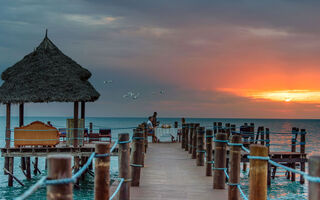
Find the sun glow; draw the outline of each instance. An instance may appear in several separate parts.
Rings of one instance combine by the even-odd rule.
[[[268,91],[263,91],[237,90],[237,91],[230,89],[221,89],[224,91],[228,91],[236,94],[242,96],[248,97],[250,98],[259,100],[260,99],[282,102],[287,102],[287,103],[291,102],[312,103],[319,103],[320,101],[320,91],[306,90],[288,90]]]

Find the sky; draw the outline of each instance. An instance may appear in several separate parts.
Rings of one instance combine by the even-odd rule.
[[[300,1],[294,0],[239,0],[235,1],[195,0],[165,0],[161,1],[135,0],[122,1],[116,0],[54,0],[0,0],[0,72],[13,65],[39,45],[43,38],[47,27],[49,37],[63,52],[92,73],[90,81],[101,95],[98,101],[87,104],[87,116],[127,117],[136,117],[147,116],[157,111],[160,117],[274,118],[319,118],[320,112],[320,2],[313,0]],[[26,104],[26,116],[72,116],[73,105],[64,103]],[[5,113],[4,106],[0,106],[0,116]],[[13,115],[17,114],[17,106],[13,106]],[[131,91],[137,98],[127,96]],[[104,81],[112,82],[105,85]]]

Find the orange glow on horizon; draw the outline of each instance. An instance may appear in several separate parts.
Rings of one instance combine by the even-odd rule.
[[[304,90],[286,90],[266,91],[260,91],[244,90],[228,89],[224,88],[226,89],[219,89],[222,91],[229,92],[233,93],[237,95],[259,100],[259,99],[266,100],[290,103],[288,102],[309,103],[320,103],[320,91]]]

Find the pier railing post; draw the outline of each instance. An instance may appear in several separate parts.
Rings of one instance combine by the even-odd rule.
[[[146,126],[144,128],[144,153],[147,153],[148,145],[148,130]]]
[[[308,162],[309,171],[309,175],[315,177],[320,177],[320,156],[318,155],[316,156],[311,156],[308,161],[309,163]],[[309,200],[319,200],[320,198],[320,183],[313,182],[309,181],[309,186],[308,190]]]
[[[192,154],[193,144],[193,138],[194,130],[193,132],[194,128],[194,124],[192,123],[190,124],[189,125],[189,145],[188,150],[189,154]]]
[[[293,127],[292,130],[292,137],[291,148],[291,152],[296,152],[296,145],[297,133],[299,130],[299,128]],[[296,176],[295,173],[291,172],[291,181],[295,181],[296,180]],[[293,162],[291,163],[290,164],[291,168],[295,169],[296,168],[296,164],[297,163]],[[290,174],[290,172],[287,173]]]
[[[181,135],[182,138],[181,143],[181,148],[184,149],[185,149],[185,135],[186,137],[185,130],[185,124],[182,124]]]
[[[101,157],[95,158],[95,162],[94,187],[94,196],[95,200],[109,200],[110,192],[110,156],[105,156],[107,157]],[[98,154],[110,154],[110,143],[103,142],[99,142],[95,144],[95,153]]]
[[[270,153],[270,133],[269,128],[266,128],[266,144],[268,151],[268,156]],[[267,185],[270,186],[271,184],[271,165],[272,164],[268,163],[268,168],[267,181]]]
[[[72,176],[71,159],[73,158],[69,155],[65,155],[61,154],[63,155],[50,155],[47,157],[48,167],[48,174],[47,179],[51,180],[60,179],[71,178]],[[56,200],[60,199],[67,200],[72,200],[73,198],[73,186],[71,182],[70,183],[64,184],[51,185],[47,185],[47,199],[50,200]]]
[[[193,132],[192,147],[192,159],[196,159],[197,157],[197,134],[196,130],[198,126],[199,128],[200,124],[194,124],[193,128]]]
[[[226,161],[227,145],[226,140],[227,142],[227,134],[223,133],[217,133],[216,135],[215,144],[214,163],[213,185],[213,189],[225,189],[225,182],[226,178],[224,170],[226,169]]]
[[[216,135],[217,131],[217,122],[213,122],[213,131],[214,137]]]
[[[197,130],[197,158],[196,162],[197,166],[204,166],[205,150],[204,138],[205,132],[205,128],[203,127],[198,127]]]
[[[306,133],[305,129],[301,129],[300,134],[300,153],[303,154],[305,153],[305,148],[306,140],[305,136],[306,138]],[[305,163],[304,161],[300,163],[301,167],[301,169],[299,170],[304,171],[305,171]],[[300,176],[300,183],[303,184],[304,184],[305,181],[303,176]],[[306,158],[305,155],[301,155],[302,158]]]
[[[230,164],[229,182],[228,193],[228,199],[231,200],[239,200],[240,198],[239,192],[237,184],[241,183],[240,182],[240,172],[241,152],[241,146],[239,146],[233,145],[235,146],[230,146],[230,160],[229,158]],[[234,144],[241,144],[241,136],[239,135],[233,135],[231,139],[231,143]]]
[[[227,138],[229,139],[231,132],[230,123],[227,123],[225,124],[226,128]]]
[[[257,159],[251,159],[250,162],[250,169],[249,188],[250,192],[249,199],[252,200],[266,200],[267,198],[267,172],[268,162],[267,160]],[[250,156],[267,157],[268,157],[268,151],[267,147],[261,145],[253,144],[251,145],[250,146]]]
[[[206,176],[212,176],[212,145],[213,131],[209,129],[207,130],[206,131]]]
[[[132,179],[131,186],[139,186],[140,184],[140,178],[142,163],[142,158],[143,154],[142,150],[143,142],[143,134],[141,130],[142,129],[136,128],[138,129],[134,129],[133,138],[133,142],[132,146],[133,148],[131,154],[131,162],[132,160],[131,167],[131,175]]]
[[[189,144],[189,130],[190,130],[189,126],[190,128],[189,124],[184,124],[185,128],[185,133],[184,131],[185,137],[185,146],[184,147],[185,151],[189,151],[189,147],[190,149]]]
[[[119,139],[118,138],[119,142],[119,162],[119,177],[124,179],[124,181],[120,189],[119,194],[119,199],[124,200],[129,200],[130,198],[130,172],[130,151],[129,134],[127,133],[123,133],[118,135]]]

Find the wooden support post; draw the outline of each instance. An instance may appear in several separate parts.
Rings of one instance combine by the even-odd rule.
[[[215,146],[214,161],[214,165],[213,184],[213,189],[225,189],[225,182],[226,178],[224,170],[226,167],[226,161],[227,145],[226,140],[227,142],[227,135],[224,133],[217,133],[216,136]]]
[[[178,122],[176,120],[174,123],[174,128],[178,128]]]
[[[270,155],[270,133],[269,128],[266,128],[266,145],[268,149],[268,155]],[[271,166],[269,162],[268,164],[268,170],[267,181],[267,185],[270,186],[271,186]]]
[[[303,154],[305,154],[305,151],[306,140],[305,136],[306,138],[306,133],[305,129],[301,129],[300,134],[300,153]],[[304,171],[305,171],[305,162],[301,162],[300,165],[301,165],[301,169],[299,170]],[[305,181],[303,176],[300,176],[300,183],[303,184],[304,184]],[[307,156],[303,155],[302,158],[307,158],[305,157]]]
[[[214,133],[213,131],[214,135],[215,136],[217,132],[217,122],[214,122],[213,125],[213,129]]]
[[[318,155],[316,156],[311,156],[308,161],[309,163],[308,162],[309,171],[309,175],[315,177],[320,177],[320,156]],[[309,181],[308,193],[309,199],[310,200],[319,200],[320,198],[320,183],[313,182]]]
[[[188,147],[189,145],[188,149],[188,153],[191,154],[192,154],[193,144],[193,137],[194,131],[193,133],[194,127],[195,126],[192,122],[190,125],[189,123],[189,143]]]
[[[227,138],[229,139],[231,131],[230,127],[230,123],[226,123],[225,126],[226,126],[226,130]]]
[[[25,104],[21,103],[19,105],[19,127],[22,127],[24,124],[24,105]],[[22,170],[25,170],[26,169],[25,162],[25,158],[23,157],[21,157],[21,164]]]
[[[296,152],[296,143],[297,135],[297,131],[299,131],[299,129],[295,127],[293,127],[292,130],[292,137],[291,148],[291,152]],[[295,181],[296,180],[296,176],[295,173],[291,172],[291,181]],[[296,164],[297,163],[293,162],[291,164],[290,162],[290,167],[294,169],[296,168]],[[290,172],[287,173],[290,174]]]
[[[249,132],[250,135],[248,136],[252,139],[250,140],[254,140],[255,123],[254,125],[254,123],[250,123]]]
[[[6,123],[5,136],[6,148],[10,148],[11,134],[10,128],[11,124],[10,126],[11,114],[11,105],[12,104],[8,103],[6,105]],[[9,157],[5,157],[4,168],[8,169],[9,167]],[[6,172],[3,173],[6,174]]]
[[[78,107],[79,102],[77,101],[75,101],[74,104],[74,131],[73,129],[74,137],[73,135],[74,139],[73,144],[74,147],[78,147],[79,143],[78,127],[78,115],[79,105]]]
[[[206,151],[205,150],[204,138],[205,134],[205,128],[203,127],[198,127],[196,131],[197,131],[197,153],[196,151],[197,155],[196,154],[197,158],[196,162],[197,166],[204,166],[204,160]]]
[[[233,124],[231,126],[231,133],[233,136],[233,132],[236,132],[236,126],[237,125]]]
[[[33,170],[34,175],[37,175],[38,173],[38,157],[35,157],[34,164],[34,172]]]
[[[10,131],[11,124],[10,126],[11,120],[11,105],[12,104],[8,103],[6,105],[6,135],[5,133],[6,141],[6,148],[10,148],[11,134],[11,129]]]
[[[207,160],[206,165],[206,176],[212,176],[212,159],[213,161],[212,154],[212,145],[213,131],[209,129],[207,130],[206,131],[206,162]]]
[[[91,121],[89,124],[89,133],[92,134],[93,132],[93,123]]]
[[[223,125],[222,127],[222,122],[219,122],[217,123],[218,127],[218,133],[222,133]]]
[[[189,129],[189,124],[184,124],[185,130],[184,129],[185,139],[185,143],[184,147],[185,151],[189,151],[189,147],[190,149],[189,144],[189,133],[190,127]]]
[[[261,139],[261,145],[265,145],[265,137],[264,128],[263,125],[260,129]]]
[[[13,186],[13,178],[14,162],[14,157],[8,157],[8,162],[9,160],[8,165],[9,163],[8,167],[8,171],[11,173],[8,173],[8,186],[11,187]],[[10,175],[11,174],[13,175]]]
[[[70,178],[72,177],[71,161],[72,157],[68,155],[62,155],[49,155],[48,158],[48,175],[47,179],[52,180]],[[66,183],[68,184],[47,185],[47,199],[50,200],[72,200],[73,198],[73,188],[72,183]]]
[[[130,169],[130,143],[128,143],[129,139],[129,134],[127,133],[123,133],[118,135],[119,139],[119,158],[118,156],[119,162],[119,177],[124,179],[123,185],[121,187],[119,193],[119,199],[124,200],[130,200],[130,174],[131,176]]]
[[[249,199],[252,200],[266,200],[267,198],[267,170],[268,162],[267,160],[255,159],[251,159],[250,162],[250,173],[249,188],[250,192]],[[268,151],[267,147],[261,145],[253,144],[250,147],[250,156],[268,157]]]
[[[81,103],[81,119],[85,119],[85,103],[83,100]],[[85,120],[84,123],[85,125]]]
[[[196,128],[200,125],[196,124],[195,124],[193,128],[193,132],[192,145],[192,159],[196,159],[197,155],[197,135]]]
[[[237,185],[238,184],[240,184],[240,172],[241,152],[241,146],[230,146],[230,160],[229,158],[230,164],[229,183],[230,183],[228,189],[228,199],[231,200],[239,200],[240,198],[239,191]],[[232,144],[240,144],[242,143],[240,135],[233,135],[231,141]]]
[[[80,167],[80,157],[78,156],[74,156],[74,171],[75,173],[79,171]],[[76,184],[79,185],[79,180],[78,178]]]
[[[181,135],[181,148],[184,149],[185,149],[185,124],[182,124]]]
[[[26,157],[26,170],[27,180],[31,180],[31,164],[30,157]]]
[[[142,158],[143,154],[142,153],[143,139],[143,134],[141,130],[142,129],[136,128],[138,129],[134,129],[133,138],[133,142],[132,147],[133,147],[131,155],[131,162],[132,160],[131,167],[131,175],[132,179],[131,186],[139,186],[140,184],[140,178],[142,163]]]
[[[107,157],[99,157],[95,159],[95,170],[94,189],[94,196],[95,200],[109,200],[110,194],[110,156],[105,156]],[[103,142],[99,142],[95,144],[95,153],[98,154],[110,154],[110,143]]]
[[[144,126],[144,153],[147,153],[148,145],[148,130],[146,126]]]

